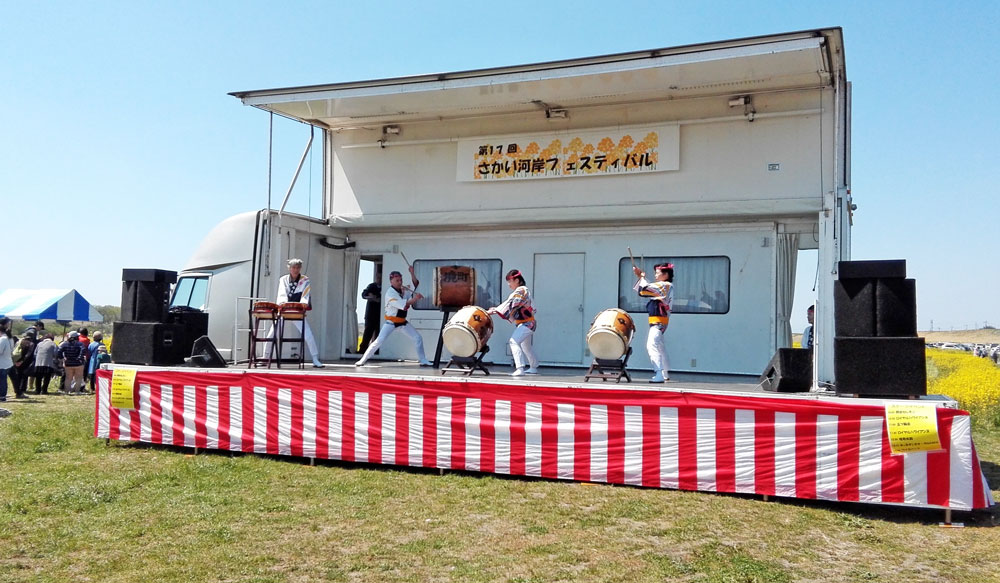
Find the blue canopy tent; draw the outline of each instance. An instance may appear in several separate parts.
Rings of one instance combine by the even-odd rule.
[[[67,323],[71,321],[102,322],[104,317],[81,295],[74,289],[43,289],[39,290],[21,289],[10,289],[0,293],[0,317],[32,321],[49,319]]]

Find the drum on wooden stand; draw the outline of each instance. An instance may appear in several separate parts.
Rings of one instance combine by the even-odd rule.
[[[627,312],[620,309],[606,309],[596,316],[587,335],[587,345],[595,358],[610,360],[618,359],[626,354],[635,329],[633,321]]]
[[[442,334],[444,344],[454,356],[463,357],[472,357],[485,346],[493,331],[493,323],[489,314],[483,309],[477,306],[464,306],[453,316],[445,327]]]
[[[475,303],[476,281],[476,270],[469,266],[455,266],[438,266],[434,268],[434,282],[432,300],[433,305],[441,307],[456,307],[469,306]]]
[[[273,302],[259,301],[253,304],[251,312],[254,317],[258,320],[275,320],[277,317],[279,305]]]
[[[283,320],[304,320],[307,312],[309,308],[308,304],[300,302],[287,302],[279,305],[279,314]]]

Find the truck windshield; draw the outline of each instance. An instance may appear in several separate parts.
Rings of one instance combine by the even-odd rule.
[[[201,310],[205,310],[208,282],[208,276],[202,276],[200,277],[181,277],[175,286],[174,295],[170,305],[171,308],[180,306]]]

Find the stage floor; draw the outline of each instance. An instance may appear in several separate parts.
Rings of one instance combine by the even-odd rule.
[[[364,367],[356,367],[353,360],[342,359],[338,361],[326,361],[322,369],[314,368],[308,361],[301,370],[293,363],[284,362],[279,370],[275,367],[250,369],[246,364],[232,365],[228,368],[255,370],[259,372],[274,371],[313,374],[344,374],[364,376],[383,376],[397,378],[407,378],[416,377],[434,379],[481,381],[504,384],[548,384],[562,386],[578,386],[590,388],[643,389],[655,390],[672,389],[685,389],[703,391],[721,391],[742,393],[777,394],[763,391],[756,376],[706,373],[672,373],[670,381],[658,384],[647,382],[652,375],[651,371],[627,369],[632,382],[595,379],[586,380],[587,368],[540,366],[538,375],[510,376],[512,369],[510,365],[484,363],[490,374],[477,370],[470,376],[454,367],[441,374],[447,363],[444,359],[439,368],[421,367],[417,361],[388,361],[370,360]]]
[[[323,375],[355,375],[365,377],[383,377],[399,379],[444,379],[452,381],[486,382],[499,384],[598,389],[667,391],[749,395],[817,400],[832,399],[840,400],[856,398],[848,395],[839,396],[832,390],[793,393],[764,391],[758,376],[731,374],[672,372],[670,381],[663,383],[648,383],[652,373],[647,370],[628,370],[632,382],[585,378],[587,368],[570,367],[541,366],[538,375],[510,376],[512,369],[509,364],[487,365],[489,376],[478,369],[470,376],[453,367],[442,375],[446,362],[442,362],[440,368],[422,367],[415,361],[388,361],[370,360],[364,367],[356,367],[353,360],[342,359],[338,361],[326,361],[323,369],[317,369],[307,362],[301,370],[293,363],[283,363],[280,369],[274,367],[249,369],[246,364],[230,365],[230,369],[253,370],[257,372],[274,372]],[[957,408],[957,404],[950,398],[939,395],[926,395],[918,400],[939,402],[948,407]],[[900,399],[900,397],[875,398],[867,399]]]

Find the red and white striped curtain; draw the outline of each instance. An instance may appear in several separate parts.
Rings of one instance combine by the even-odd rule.
[[[212,372],[138,371],[135,384],[136,410],[120,410],[110,406],[110,370],[99,371],[95,437],[190,447],[634,485],[646,487],[754,494],[855,502],[891,503],[965,510],[994,505],[973,446],[968,413],[946,408],[936,409],[943,451],[892,455],[889,448],[884,409],[880,401],[640,390],[516,386],[446,380],[225,371]]]

